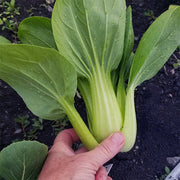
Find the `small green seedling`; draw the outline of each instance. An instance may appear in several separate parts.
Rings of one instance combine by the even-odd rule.
[[[156,178],[156,180],[163,180],[170,174],[170,170],[166,165],[164,169],[165,173],[166,174],[161,175],[161,177],[160,178]]]
[[[21,125],[24,136],[24,139],[27,140],[32,140],[37,139],[37,136],[39,132],[43,130],[43,124],[44,120],[40,118],[38,119],[34,118],[31,120],[30,120],[28,115],[24,116],[19,116],[14,120]]]
[[[54,130],[55,135],[59,134],[62,130],[63,130],[69,125],[69,121],[68,118],[65,117],[65,118],[61,120],[57,120],[52,122],[52,126]]]
[[[155,20],[156,18],[154,14],[153,10],[149,9],[143,14],[148,17],[149,17],[150,20]]]
[[[16,123],[20,124],[23,131],[24,137],[26,137],[26,128],[30,125],[30,121],[28,120],[29,116],[27,115],[25,116],[18,116],[15,120]]]
[[[39,132],[43,130],[44,126],[43,128],[43,124],[44,120],[40,118],[39,119],[33,118],[32,121],[33,121],[31,129],[28,131],[27,138],[29,140],[33,140],[38,138],[38,136]]]
[[[17,32],[18,23],[17,22],[16,16],[19,16],[20,14],[19,9],[20,9],[19,7],[15,7],[15,0],[11,0],[10,2],[6,1],[4,1],[0,2],[0,7],[1,11],[0,16],[0,25],[2,25],[2,30],[8,29],[9,30],[15,33]]]
[[[31,7],[31,8],[26,10],[26,11],[29,15],[29,17],[33,16],[34,14],[33,10],[37,10],[36,9],[35,7]]]
[[[180,58],[179,60],[175,54],[173,54],[173,56],[176,60],[176,63],[173,64],[173,66],[176,70],[177,69],[180,67]]]

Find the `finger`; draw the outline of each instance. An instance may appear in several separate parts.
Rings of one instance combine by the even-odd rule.
[[[73,142],[75,142],[79,140],[79,138],[74,130],[75,129],[66,129],[59,133],[55,139],[53,147],[52,146],[51,151],[55,151],[57,152],[62,151],[66,151],[67,149],[73,151],[71,152],[75,152],[72,150],[72,146]]]
[[[79,140],[79,138],[74,129],[66,129],[59,133],[55,139],[54,144],[59,142],[69,145],[67,146],[72,146],[73,142],[75,142]]]
[[[106,169],[102,166],[101,166],[97,172],[95,178],[95,180],[107,180],[107,178],[108,178]]]
[[[76,154],[85,153],[83,152],[88,152],[88,149],[86,147],[82,147],[80,148],[76,151],[75,152]]]
[[[92,164],[96,164],[97,167],[99,167],[103,165],[106,162],[113,158],[116,154],[120,152],[125,143],[125,138],[123,134],[119,132],[116,132],[110,136],[97,146],[94,150],[87,152],[88,155],[90,160],[92,161]]]
[[[108,180],[112,180],[112,178],[108,176],[107,179]]]

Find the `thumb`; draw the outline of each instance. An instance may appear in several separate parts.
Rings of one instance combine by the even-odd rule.
[[[93,162],[93,164],[95,163],[98,168],[104,164],[106,162],[113,158],[116,154],[120,152],[120,151],[123,147],[125,143],[125,138],[123,134],[119,132],[115,132],[107,138],[94,149],[93,150],[88,152],[89,154],[89,160],[90,158]]]

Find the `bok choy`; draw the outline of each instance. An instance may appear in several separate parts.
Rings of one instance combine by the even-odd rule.
[[[53,120],[59,119],[67,115],[72,125],[83,143],[88,149],[92,149],[105,138],[115,131],[121,131],[126,136],[126,143],[122,151],[128,152],[133,146],[136,138],[136,117],[134,101],[134,89],[143,82],[153,77],[162,67],[180,43],[180,6],[173,6],[154,21],[142,38],[135,53],[133,54],[134,38],[131,7],[126,8],[126,4],[125,0],[63,0],[56,0],[51,21],[42,17],[36,17],[28,18],[20,24],[18,35],[23,44],[18,45],[10,44],[0,44],[0,78],[12,86],[23,99],[29,109],[36,115],[42,118]],[[74,98],[77,88],[78,88],[85,102],[88,119],[88,128],[74,106]]]

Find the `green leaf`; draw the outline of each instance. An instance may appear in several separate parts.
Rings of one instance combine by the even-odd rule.
[[[13,8],[14,10],[15,4],[15,0],[11,0],[10,3],[11,8]]]
[[[133,51],[130,55],[130,56],[126,63],[126,67],[124,71],[124,81],[125,81],[129,78],[131,66],[133,61],[134,55]]]
[[[180,59],[177,59],[177,63],[175,63],[174,62],[173,67],[176,69],[180,67]]]
[[[132,51],[133,51],[134,41],[134,34],[132,20],[132,11],[131,6],[129,6],[126,12],[126,27],[125,31],[124,48],[123,57],[119,67],[117,70],[117,72],[116,76],[119,77],[119,81],[117,87],[117,98],[120,110],[124,119],[125,113],[125,105],[126,99],[125,101],[126,95],[126,86],[127,86],[125,82],[128,79],[131,65],[132,64],[133,56],[134,55]]]
[[[140,84],[144,81],[149,79],[153,77],[160,69],[168,59],[170,56],[175,50],[179,44],[180,42],[180,8],[178,5],[178,7],[168,10],[164,13],[158,18],[157,18],[144,35],[140,42],[134,57],[133,62],[131,69],[129,81],[129,86],[133,86],[134,88]]]
[[[170,4],[169,9],[174,9],[178,7],[178,5],[171,5]]]
[[[56,49],[56,45],[54,39],[52,31],[51,20],[48,18],[42,17],[38,17],[38,16],[36,17],[30,17],[25,19],[20,23],[18,31],[18,36],[22,43],[27,44],[37,45],[40,46],[52,48]]]
[[[120,109],[123,117],[124,117],[125,113],[126,96],[127,92],[126,90],[127,86],[126,82],[125,82],[128,78],[129,77],[130,69],[134,55],[134,54],[132,51],[130,58],[125,61],[124,62],[121,68],[120,72],[119,82],[118,83],[117,90],[116,95],[117,93],[117,98],[119,106]],[[122,68],[123,66],[124,68],[123,70]]]
[[[7,180],[36,180],[41,170],[43,164],[46,158],[48,150],[47,146],[36,141],[24,141],[20,142],[14,143],[3,149],[0,153],[0,176],[1,176]]]
[[[54,120],[62,118],[65,114],[64,109],[62,105],[64,101],[70,105],[73,105],[75,95],[77,86],[77,76],[75,71],[72,65],[63,57],[55,50],[52,49],[29,45],[16,45],[0,45],[0,78],[6,82],[17,91],[17,92],[23,99],[29,109],[36,115],[44,119]]]
[[[170,174],[170,170],[169,167],[165,166],[165,171],[167,175]]]
[[[132,54],[134,43],[134,34],[132,20],[132,11],[131,6],[129,6],[126,11],[126,20],[125,33],[124,44],[124,48],[122,60],[118,68],[113,72],[111,76],[112,76],[112,81],[115,86],[117,86],[118,77],[122,78],[121,79],[120,81],[123,81],[123,83],[127,80],[129,75],[130,69],[132,63],[133,53]],[[116,88],[114,89],[118,91],[118,89]]]
[[[79,73],[84,76],[89,77],[95,68],[97,68],[100,64],[105,70],[105,72],[110,72],[118,67],[120,61],[123,53],[124,37],[125,28],[126,10],[125,0],[95,0],[57,0],[53,11],[52,22],[53,31],[58,49],[67,59],[71,60],[76,67]]]
[[[123,58],[121,63],[120,76],[124,76],[125,71],[128,71],[130,66],[131,66],[131,62],[132,62],[130,57],[133,50],[134,42],[134,34],[132,20],[132,11],[131,6],[129,6],[126,13],[126,25],[125,34],[124,45],[124,49]],[[128,74],[128,72],[125,73]]]
[[[11,44],[11,42],[9,40],[2,36],[0,36],[0,44]]]

